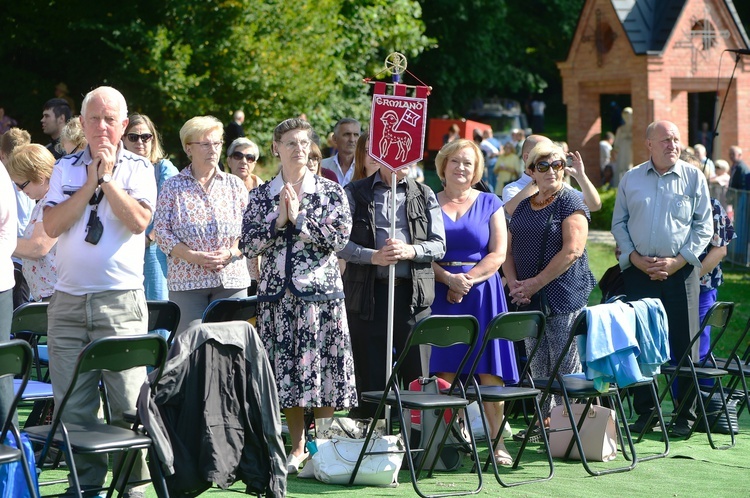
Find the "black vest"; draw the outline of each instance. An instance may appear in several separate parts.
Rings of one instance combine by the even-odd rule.
[[[376,276],[376,266],[347,263],[346,270],[343,276],[343,280],[347,313],[359,315],[360,319],[371,321],[374,317],[374,287]],[[375,249],[376,231],[374,220],[374,202],[373,185],[376,175],[348,184],[346,188],[350,190],[355,203],[350,241],[367,248]],[[416,245],[429,239],[429,224],[427,206],[428,187],[406,178],[406,197],[405,208],[412,245]],[[431,306],[435,295],[435,279],[431,263],[418,263],[411,260],[410,265],[412,280],[412,292],[411,309]]]

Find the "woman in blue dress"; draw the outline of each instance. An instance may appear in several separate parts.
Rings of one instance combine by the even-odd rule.
[[[444,190],[436,195],[442,210],[446,236],[446,254],[443,260],[433,264],[436,278],[436,294],[432,309],[433,314],[467,314],[476,316],[483,334],[488,323],[498,314],[507,310],[501,281],[498,271],[506,256],[507,232],[502,203],[496,195],[471,188],[482,176],[484,165],[482,153],[474,142],[462,138],[444,145],[436,159],[436,170],[444,185]],[[501,385],[517,382],[519,377],[512,342],[494,339],[488,346],[480,360],[476,371],[482,385]],[[459,345],[433,350],[430,361],[430,371],[449,381],[453,380],[460,361],[466,350],[466,346]],[[485,403],[484,407],[492,437],[497,436],[503,416],[503,403]],[[510,465],[512,461],[501,439],[495,449],[495,458],[499,464]],[[473,362],[478,351],[474,351],[469,364]]]

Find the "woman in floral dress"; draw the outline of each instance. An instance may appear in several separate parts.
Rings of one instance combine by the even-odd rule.
[[[314,408],[316,418],[333,416],[334,410],[356,406],[356,395],[352,354],[344,302],[343,284],[339,272],[336,253],[346,245],[351,229],[351,215],[343,189],[337,184],[312,173],[307,167],[312,131],[310,124],[301,119],[287,119],[274,129],[273,154],[280,159],[281,167],[279,174],[269,182],[250,191],[248,206],[244,218],[239,248],[248,258],[262,256],[258,292],[258,311],[257,324],[275,374],[281,408],[285,414],[291,437],[291,450],[287,458],[288,473],[296,473],[307,455],[304,451],[304,408]]]

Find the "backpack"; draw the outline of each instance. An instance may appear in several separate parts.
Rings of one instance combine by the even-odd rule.
[[[445,410],[442,418],[438,418],[440,410],[404,410],[404,418],[406,422],[405,433],[412,449],[425,448],[430,435],[436,424],[441,424],[429,453],[419,452],[414,457],[415,466],[419,467],[423,458],[427,458],[423,467],[428,470],[437,456],[436,470],[443,470],[452,471],[461,467],[465,455],[472,453],[470,444],[463,435],[457,420],[452,424],[444,447],[439,456],[437,454],[438,445],[446,431],[453,415],[451,410]],[[425,392],[436,394],[451,387],[449,382],[434,376],[428,378],[420,377],[409,384],[409,390]]]

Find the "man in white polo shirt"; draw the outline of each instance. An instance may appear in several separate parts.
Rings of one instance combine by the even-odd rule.
[[[50,371],[56,403],[60,402],[69,386],[78,354],[92,340],[105,336],[146,334],[148,313],[143,288],[143,263],[144,231],[150,222],[156,199],[156,187],[152,165],[149,161],[124,149],[120,140],[128,123],[126,102],[121,93],[110,87],[100,87],[88,93],[82,103],[81,124],[89,146],[81,152],[61,158],[55,166],[45,207],[44,228],[49,236],[58,237],[57,252],[58,280],[48,308]],[[122,412],[135,406],[139,389],[146,376],[145,368],[119,373],[103,373],[107,385],[113,424],[125,426]],[[77,391],[66,406],[64,420],[70,423],[96,423],[100,401],[98,385],[99,379],[92,376],[83,380],[79,378]],[[107,454],[75,457],[81,485],[86,488],[96,488],[104,483],[108,468]],[[139,480],[149,476],[142,454],[137,460],[131,479]],[[144,496],[141,488],[131,488],[126,496],[133,498]]]

